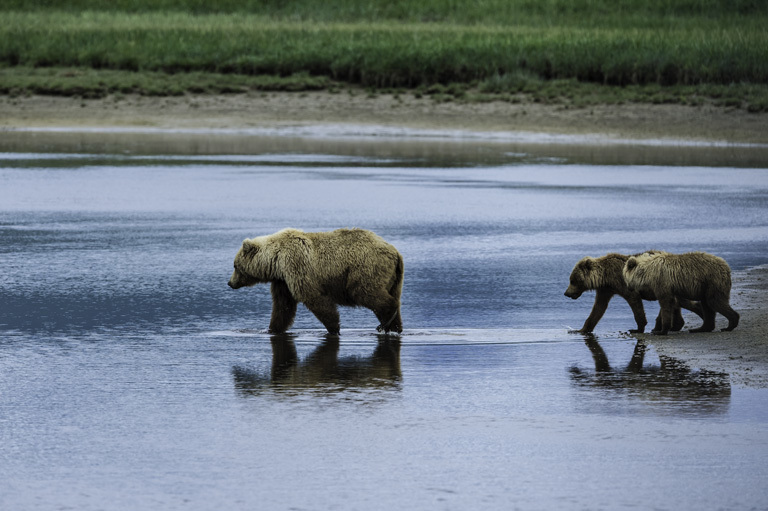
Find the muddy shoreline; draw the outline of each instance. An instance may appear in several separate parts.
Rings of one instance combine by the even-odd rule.
[[[697,327],[701,320],[693,315],[686,315],[686,326],[682,332],[672,333],[664,337],[647,334],[641,334],[634,336],[655,347],[659,355],[674,358],[690,367],[728,374],[733,385],[752,388],[768,388],[768,302],[766,292],[768,288],[768,265],[733,272],[733,284],[731,296],[731,305],[741,314],[739,326],[734,331],[690,334],[685,330]],[[725,326],[724,318],[718,315],[718,328]]]
[[[176,97],[113,96],[100,99],[84,99],[73,97],[39,96],[17,97],[0,96],[0,130],[36,127],[93,128],[126,127],[140,128],[229,130],[307,126],[320,124],[340,126],[347,125],[380,128],[408,128],[416,130],[447,130],[452,132],[521,133],[555,135],[577,135],[602,141],[627,140],[741,144],[768,144],[768,113],[749,113],[743,110],[711,106],[658,105],[648,104],[598,105],[580,108],[534,103],[513,103],[498,101],[486,103],[437,102],[427,97],[385,94],[369,97],[363,93],[308,92],[216,95],[188,95]]]

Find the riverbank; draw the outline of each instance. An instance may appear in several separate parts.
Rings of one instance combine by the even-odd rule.
[[[763,266],[733,273],[733,286],[731,296],[731,305],[741,314],[739,326],[735,330],[728,332],[717,331],[710,333],[690,334],[685,330],[698,326],[701,320],[692,315],[686,316],[686,325],[684,331],[663,337],[644,334],[635,336],[654,346],[660,356],[667,356],[679,361],[690,367],[728,374],[733,385],[752,388],[768,388],[768,293],[768,266]],[[718,315],[718,328],[725,326],[723,318]]]
[[[484,103],[438,102],[429,97],[417,97],[412,94],[382,94],[371,96],[361,93],[319,91],[300,93],[268,93],[209,95],[187,95],[176,97],[150,97],[134,95],[120,95],[97,99],[49,96],[0,97],[0,130],[37,128],[108,129],[112,128],[238,130],[265,128],[305,127],[314,125],[361,126],[375,134],[377,128],[500,133],[524,133],[546,135],[568,135],[609,140],[677,141],[703,143],[752,144],[768,144],[768,113],[750,113],[745,110],[711,105],[694,106],[642,104],[600,105],[579,108],[528,102],[514,103],[499,101]]]

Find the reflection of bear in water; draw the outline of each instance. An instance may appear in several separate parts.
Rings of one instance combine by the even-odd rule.
[[[242,367],[233,368],[236,387],[246,394],[258,394],[269,388],[285,392],[307,389],[319,388],[325,392],[331,389],[342,390],[350,388],[398,388],[401,379],[400,358],[400,342],[398,338],[380,334],[378,343],[371,356],[351,356],[339,357],[340,344],[338,336],[330,335],[305,358],[300,360],[291,334],[272,335],[272,364],[269,374]]]
[[[604,314],[612,297],[617,294],[626,300],[631,308],[638,328],[629,332],[636,333],[642,333],[647,323],[642,300],[656,301],[656,297],[650,292],[642,293],[629,289],[622,274],[623,267],[630,256],[615,253],[611,253],[597,258],[585,257],[576,264],[571,273],[569,285],[564,295],[573,299],[579,298],[584,291],[595,290],[596,296],[592,311],[579,332],[584,333],[592,332]],[[683,327],[684,323],[680,308],[681,306],[702,316],[701,305],[681,298],[674,308],[674,318],[672,330],[679,330]],[[661,328],[661,312],[656,320],[655,330]]]
[[[294,229],[285,229],[274,234],[245,240],[234,260],[234,271],[228,283],[233,289],[270,281],[273,306],[269,329],[271,333],[283,333],[293,324],[298,302],[303,303],[323,324],[330,334],[339,334],[340,323],[337,305],[366,307],[374,312],[380,322],[377,330],[401,332],[400,298],[403,281],[403,258],[396,249],[372,232],[360,229],[341,229],[329,232],[307,233]]]
[[[647,347],[641,340],[635,344],[630,360],[625,367],[615,367],[609,363],[609,358],[593,334],[585,334],[584,339],[594,361],[594,369],[572,366],[570,370],[572,383],[589,392],[589,399],[581,400],[580,407],[595,407],[603,414],[608,403],[605,397],[606,392],[620,392],[624,398],[613,403],[623,408],[641,405],[641,413],[645,414],[649,409],[664,414],[690,414],[698,416],[728,414],[731,394],[730,376],[724,373],[692,369],[680,361],[670,357],[658,355],[659,365],[646,364]],[[618,346],[614,344],[612,348],[615,352]]]
[[[728,319],[728,327],[723,329],[729,331],[737,327],[740,315],[730,307],[729,301],[731,288],[731,269],[723,258],[702,252],[694,252],[682,254],[671,254],[663,253],[646,253],[628,258],[623,270],[623,275],[629,288],[642,294],[651,293],[657,297],[661,306],[662,326],[653,332],[665,336],[672,327],[672,318],[676,297],[681,297],[701,302],[704,322],[702,326],[690,332],[709,332],[715,329],[715,316],[718,311]]]

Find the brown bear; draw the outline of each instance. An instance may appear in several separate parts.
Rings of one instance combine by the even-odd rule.
[[[738,324],[740,316],[729,304],[731,285],[731,276],[730,267],[722,258],[703,252],[693,252],[681,254],[662,253],[646,253],[628,258],[623,269],[623,276],[629,288],[642,294],[651,293],[658,298],[661,307],[662,325],[652,333],[667,335],[672,326],[676,297],[700,301],[703,314],[703,326],[689,331],[694,332],[709,332],[715,329],[715,316],[718,311],[728,319],[728,327],[722,330],[728,331],[733,330]]]
[[[270,282],[273,305],[269,331],[273,333],[284,333],[293,323],[299,301],[304,304],[332,334],[339,334],[340,322],[337,305],[366,307],[374,312],[380,322],[376,330],[402,332],[400,305],[404,268],[402,256],[394,247],[372,232],[361,229],[341,229],[329,232],[306,233],[296,229],[285,229],[274,234],[244,240],[234,260],[234,270],[228,284],[232,289]]]
[[[610,253],[601,257],[584,257],[575,265],[570,276],[570,283],[564,295],[573,299],[578,299],[584,291],[595,290],[596,294],[594,305],[590,314],[579,332],[584,333],[592,332],[604,314],[612,297],[617,294],[627,301],[634,315],[638,327],[629,331],[633,333],[643,333],[647,323],[642,300],[656,301],[656,297],[651,293],[639,293],[628,288],[622,274],[623,267],[630,256],[616,253]],[[700,304],[692,302],[686,299],[681,299],[675,306],[672,330],[681,330],[684,324],[680,308],[681,306],[703,317],[703,313]],[[661,328],[661,312],[656,320],[655,330]]]

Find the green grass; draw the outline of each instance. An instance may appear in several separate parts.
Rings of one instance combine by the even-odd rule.
[[[712,105],[745,109],[752,112],[768,112],[768,87],[745,84],[685,86],[638,85],[622,87],[614,87],[568,79],[544,80],[533,74],[524,71],[494,77],[473,83],[459,83],[423,85],[413,89],[389,88],[367,88],[367,94],[371,97],[386,93],[396,96],[409,93],[421,98],[429,98],[437,102],[478,102],[501,101],[516,103],[532,102],[578,108],[601,104],[647,103],[662,104]],[[41,68],[16,67],[0,69],[0,93],[13,97],[32,94],[71,96],[94,99],[115,95],[135,94],[149,96],[177,96],[187,94],[218,94],[286,91],[295,92],[324,90],[336,93],[346,88],[353,94],[358,87],[303,73],[288,76],[223,74],[198,72],[169,74],[162,72],[140,72],[79,68]]]
[[[38,68],[16,67],[0,69],[0,94],[15,96],[29,94],[72,96],[95,99],[114,94],[136,94],[150,96],[174,96],[186,94],[215,94],[242,93],[256,91],[285,91],[292,92],[335,89],[333,82],[325,77],[313,77],[303,73],[284,77],[265,75],[254,76],[196,72],[173,74],[158,72],[137,72],[114,70],[79,68]]]
[[[274,19],[322,21],[375,22],[386,20],[406,22],[447,22],[465,24],[477,23],[511,25],[522,21],[527,24],[536,21],[546,24],[587,23],[598,22],[603,19],[620,20],[635,18],[651,21],[676,17],[689,18],[709,18],[721,21],[724,17],[766,15],[768,8],[763,0],[473,0],[421,0],[417,2],[410,0],[215,0],[69,0],[65,2],[58,0],[3,0],[0,10],[13,11],[41,11],[54,9],[76,13],[91,10],[121,12],[184,12],[196,14],[217,14],[221,13],[260,14]]]
[[[727,104],[764,112],[768,76],[768,4],[762,0],[571,0],[481,0],[466,2],[455,0],[394,1],[316,0],[227,0],[216,2],[193,0],[74,0],[64,3],[51,0],[5,0],[0,7],[0,93],[97,94],[124,91],[152,94],[179,94],[187,92],[232,92],[244,90],[303,90],[345,84],[377,89],[400,88],[423,91],[434,85],[463,89],[463,96],[450,93],[440,96],[458,99],[528,95],[535,100],[580,102],[578,95],[631,98],[622,100],[693,102],[731,97]],[[59,72],[31,72],[49,67],[98,73],[101,77],[67,81]],[[727,91],[744,94],[737,98]]]

